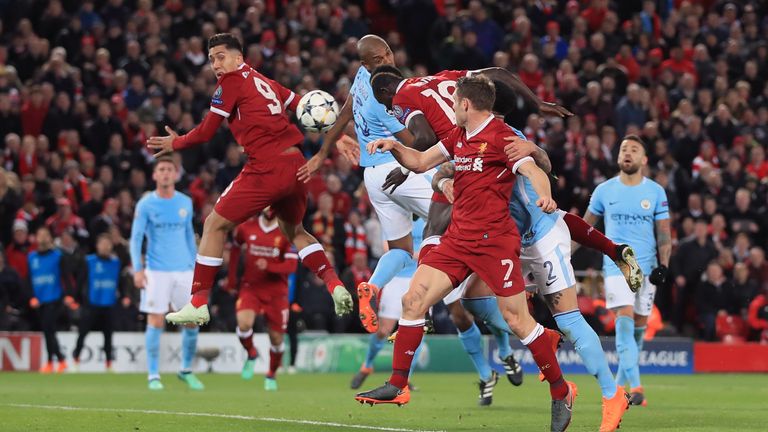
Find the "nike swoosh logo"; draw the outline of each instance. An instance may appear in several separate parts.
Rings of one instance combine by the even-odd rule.
[[[614,202],[609,202],[609,205],[614,205],[618,203],[618,201]]]
[[[556,279],[553,280],[545,283],[546,286],[550,286],[555,282],[558,280]]]

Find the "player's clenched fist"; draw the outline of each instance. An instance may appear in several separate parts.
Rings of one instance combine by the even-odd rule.
[[[555,201],[552,197],[541,197],[536,201],[537,206],[547,213],[552,213],[557,209],[557,205]]]
[[[397,141],[386,139],[377,139],[367,144],[367,150],[369,154],[375,154],[376,150],[380,150],[381,152],[385,152],[390,151],[397,145]]]

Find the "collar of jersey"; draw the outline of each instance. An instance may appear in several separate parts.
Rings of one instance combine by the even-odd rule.
[[[406,79],[403,79],[398,85],[396,89],[395,93],[398,93],[403,86],[405,85],[406,81]]]
[[[468,140],[472,138],[478,134],[494,119],[494,115],[490,114],[488,118],[474,130],[471,132],[467,131],[466,134],[466,139]]]
[[[245,62],[241,64],[237,67],[237,70],[240,70],[244,68],[247,64]]]
[[[268,233],[272,231],[276,228],[278,227],[278,223],[274,223],[273,225],[269,225],[269,226],[263,224],[261,218],[257,218],[261,229],[266,233]]]

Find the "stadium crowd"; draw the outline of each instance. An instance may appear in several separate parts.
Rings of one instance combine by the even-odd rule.
[[[151,187],[152,156],[143,145],[149,136],[161,134],[166,125],[182,133],[190,130],[206,111],[217,80],[207,65],[206,39],[218,32],[233,31],[245,42],[247,63],[299,93],[319,87],[344,102],[357,69],[356,40],[369,32],[383,35],[394,51],[396,63],[409,75],[424,75],[444,69],[474,69],[496,65],[514,71],[543,100],[561,103],[577,115],[564,120],[533,115],[520,121],[526,135],[549,152],[557,178],[555,196],[562,209],[583,214],[594,186],[615,175],[619,137],[638,133],[647,144],[651,177],[667,189],[675,239],[670,278],[656,301],[669,330],[715,340],[723,322],[746,322],[736,337],[758,338],[768,326],[768,205],[768,11],[764,2],[704,0],[540,0],[536,1],[424,0],[197,0],[40,0],[24,2],[0,0],[0,239],[0,329],[27,329],[37,325],[26,281],[30,272],[26,257],[35,247],[35,230],[47,225],[67,258],[64,276],[74,281],[84,254],[93,250],[97,236],[108,233],[122,262],[124,285],[114,330],[140,330],[137,290],[132,287],[127,246],[135,203]],[[357,167],[336,154],[311,181],[311,203],[304,224],[325,246],[349,290],[369,277],[374,263],[384,252],[378,220],[369,203]],[[242,153],[224,128],[208,144],[173,155],[183,172],[176,187],[193,197],[197,232],[216,200],[244,164]],[[308,328],[359,332],[356,314],[342,320],[334,316],[332,302],[321,282],[301,270],[296,280],[294,302]],[[234,330],[234,295],[222,285],[214,291],[211,330]],[[76,323],[80,295],[74,282],[65,299],[68,313],[61,325]],[[577,270],[599,269],[600,258],[582,249],[573,258]],[[303,150],[308,157],[321,147],[323,136],[307,132]]]

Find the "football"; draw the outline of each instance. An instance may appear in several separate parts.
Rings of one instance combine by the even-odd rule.
[[[321,90],[313,90],[304,95],[299,101],[296,113],[299,121],[306,130],[315,132],[326,131],[334,125],[339,115],[339,107],[333,96],[326,92]]]

